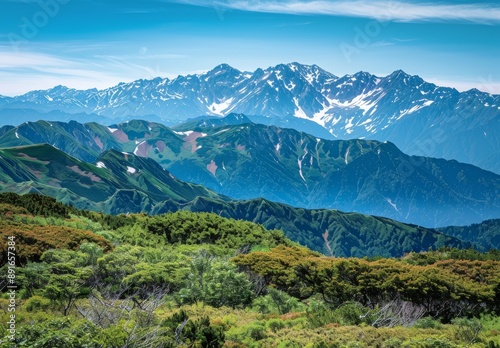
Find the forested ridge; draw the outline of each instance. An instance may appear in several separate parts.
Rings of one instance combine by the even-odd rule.
[[[500,347],[500,252],[493,249],[485,253],[470,249],[442,248],[419,253],[410,253],[398,258],[348,258],[328,257],[288,240],[280,230],[269,230],[251,222],[224,218],[214,213],[196,213],[184,211],[154,216],[144,214],[110,215],[76,209],[44,196],[33,194],[21,196],[0,193],[0,233],[4,241],[14,235],[16,243],[17,285],[15,342],[10,341],[5,325],[0,325],[1,347],[307,347],[402,347]],[[4,288],[0,302],[0,321],[9,322],[9,295]],[[6,276],[8,265],[5,258],[8,243],[2,243],[1,273]]]

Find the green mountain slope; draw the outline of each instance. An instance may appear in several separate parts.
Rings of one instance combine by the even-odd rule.
[[[119,149],[121,148],[119,141],[110,135],[109,130],[105,127],[96,123],[81,124],[75,121],[66,122],[40,121],[35,122],[27,122],[17,127],[5,126],[0,129],[0,148],[9,147],[38,144],[49,144],[75,157],[84,161],[91,162],[97,158],[102,152],[112,148]]]
[[[426,250],[444,245],[461,247],[468,246],[458,240],[418,226],[404,224],[384,218],[373,217],[355,213],[348,214],[332,210],[307,210],[259,199],[241,202],[231,201],[203,187],[178,180],[153,160],[111,150],[99,157],[96,165],[83,162],[49,145],[34,145],[0,150],[0,184],[3,192],[10,191],[21,193],[38,192],[57,198],[60,202],[69,203],[78,208],[114,213],[143,212],[157,214],[171,211],[186,210],[217,213],[222,216],[259,223],[270,229],[282,229],[290,239],[329,255],[344,256],[400,256],[407,252]]]
[[[250,199],[258,197],[299,207],[310,208],[328,208],[384,216],[401,221],[427,226],[443,226],[453,224],[466,224],[500,216],[500,176],[469,165],[437,159],[407,156],[390,143],[360,140],[329,141],[287,129],[251,124],[230,126],[198,128],[178,134],[185,140],[180,154],[170,153],[159,159],[160,151],[151,143],[150,149],[146,155],[154,158],[175,175],[187,181],[199,183],[222,194],[238,199]]]
[[[96,163],[100,154],[111,148],[153,159],[181,180],[202,185],[218,193],[237,199],[250,199],[261,198],[308,209],[327,208],[387,217],[400,221],[431,227],[453,225],[464,225],[500,217],[500,176],[473,166],[451,161],[423,157],[407,156],[390,143],[362,140],[329,141],[292,130],[243,122],[248,119],[241,115],[231,115],[223,119],[193,120],[172,130],[160,124],[137,120],[107,127],[94,124],[52,124],[42,121],[3,129],[0,146],[42,142],[50,143],[54,140],[61,139],[55,146],[75,157]]]
[[[380,256],[400,256],[412,251],[425,251],[443,246],[450,246],[464,248],[470,245],[459,240],[433,230],[414,225],[409,225],[385,218],[354,213],[344,213],[339,211],[322,209],[312,210],[296,208],[262,199],[236,202],[226,202],[216,201],[200,197],[189,204],[185,209],[197,212],[209,211],[214,212],[224,217],[247,220],[261,224],[268,229],[280,229],[284,231],[287,237],[314,250],[319,251],[327,255],[347,257]]]
[[[468,226],[453,226],[441,228],[438,230],[448,235],[479,245],[487,250],[491,248],[500,250],[500,219],[490,219],[477,224],[473,224]]]
[[[26,192],[40,192],[55,197],[63,202],[71,204],[79,208],[98,210],[114,213],[126,212],[149,211],[159,202],[170,200],[179,204],[184,204],[198,196],[217,197],[222,198],[216,194],[198,185],[188,184],[177,179],[152,160],[110,150],[104,153],[98,160],[97,166],[83,162],[47,144],[4,149],[0,149],[0,181],[3,191]]]

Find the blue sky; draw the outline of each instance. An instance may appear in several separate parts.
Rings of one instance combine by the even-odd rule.
[[[172,78],[180,74],[197,73],[209,70],[221,63],[227,63],[238,69],[248,71],[294,61],[306,64],[316,64],[339,76],[363,70],[383,77],[398,68],[437,84],[465,90],[475,87],[486,92],[500,94],[500,4],[496,1],[446,0],[442,1],[356,0],[324,0],[316,1],[294,0],[261,1],[147,0],[0,0],[0,95],[15,96],[34,89],[46,89],[60,84],[80,89],[109,87],[118,83],[159,76]]]

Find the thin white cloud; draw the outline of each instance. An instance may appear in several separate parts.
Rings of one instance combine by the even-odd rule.
[[[378,41],[370,44],[370,47],[377,47],[390,46],[394,45],[394,42],[382,41]]]
[[[59,85],[80,89],[95,88],[106,88],[124,82],[134,80],[130,76],[142,77],[146,75],[138,69],[133,67],[117,67],[112,64],[89,60],[80,60],[55,56],[37,52],[14,52],[6,50],[0,50],[0,94],[10,96],[22,94],[34,89],[47,89]]]
[[[326,1],[286,0],[282,1],[242,0],[209,1],[203,0],[174,0],[174,2],[206,7],[223,8],[254,12],[261,12],[300,15],[321,15],[346,16],[372,18],[383,21],[414,22],[435,21],[457,21],[494,24],[500,23],[500,6],[496,4],[453,4],[413,3],[396,0],[384,0]]]
[[[0,95],[13,96],[20,95],[32,90],[48,89],[58,85],[63,85],[71,88],[82,89],[96,88],[101,89],[114,86],[121,82],[129,82],[140,79],[151,79],[158,77],[174,78],[178,76],[162,70],[162,60],[168,58],[173,59],[185,56],[173,54],[158,54],[130,56],[96,56],[86,59],[71,57],[65,57],[38,52],[17,52],[9,50],[7,46],[0,46]],[[179,73],[197,73],[191,71]]]
[[[453,80],[445,78],[437,77],[427,77],[423,78],[428,82],[434,83],[438,86],[451,87],[456,89],[461,92],[469,90],[474,88],[484,92],[496,95],[500,95],[500,81],[495,81],[490,78],[478,77],[476,81]]]
[[[100,58],[112,60],[128,61],[132,59],[138,59],[145,60],[152,59],[150,60],[159,59],[177,59],[186,58],[189,56],[177,54],[171,54],[165,53],[163,54],[149,54],[127,55],[95,55],[96,58]]]

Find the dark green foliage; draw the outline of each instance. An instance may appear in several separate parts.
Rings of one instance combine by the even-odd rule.
[[[179,326],[179,325],[187,323],[189,317],[185,310],[180,310],[179,312],[175,313],[170,317],[166,319],[163,323],[163,325],[169,328],[173,331],[175,331]]]
[[[74,214],[78,211],[71,206],[57,202],[55,198],[39,194],[32,193],[23,195],[19,195],[11,192],[0,193],[0,203],[11,204],[11,205],[25,208],[28,212],[34,215],[38,215],[47,217],[51,216],[52,217],[69,218],[69,214]]]
[[[44,287],[41,292],[43,296],[51,300],[55,308],[61,311],[64,316],[68,315],[73,308],[76,301],[80,298],[88,296],[91,290],[91,286],[92,268],[90,267],[91,259],[84,253],[76,251],[51,249],[46,252],[42,255],[42,261],[51,265],[51,272]]]
[[[208,317],[204,317],[196,321],[189,320],[181,333],[181,340],[183,338],[191,342],[195,342],[198,341],[201,347],[206,348],[221,348],[224,344],[224,334],[221,328],[217,328],[210,326],[210,322]]]
[[[147,224],[148,231],[155,234],[164,235],[168,243],[175,244],[214,244],[234,249],[256,245],[276,246],[280,244],[289,244],[289,242],[285,237],[281,231],[274,230],[268,231],[260,225],[245,221],[224,218],[214,213],[193,213],[183,211],[149,218]]]
[[[24,267],[20,269],[18,279],[19,281],[27,292],[29,296],[34,296],[36,291],[43,288],[46,284],[52,270],[51,266],[48,264],[43,262],[39,263],[33,262],[28,262]]]
[[[272,313],[276,313],[281,315],[286,314],[293,311],[298,311],[304,308],[303,306],[296,298],[292,297],[285,292],[269,287],[267,290],[267,295],[257,298],[253,303],[254,307],[260,312],[264,314]]]
[[[53,318],[46,321],[24,326],[19,330],[16,336],[16,347],[37,348],[101,348],[102,346],[99,342],[98,337],[98,331],[96,327],[87,321],[77,321],[66,318],[57,319]],[[13,347],[9,341],[8,343],[0,345],[3,348],[11,348]]]
[[[313,328],[320,327],[328,324],[341,325],[358,325],[362,323],[371,325],[375,318],[371,309],[363,306],[359,303],[351,302],[346,302],[336,308],[321,301],[313,300],[308,303],[308,307],[306,311],[309,325]]]
[[[453,236],[462,240],[477,244],[486,250],[492,249],[500,249],[500,219],[493,219],[484,221],[478,224],[473,224],[469,226],[453,226],[438,229],[442,232],[448,235]]]
[[[230,218],[247,220],[261,224],[268,229],[276,229],[283,230],[286,236],[296,242],[325,254],[340,257],[382,256],[387,257],[394,256],[398,257],[412,251],[418,252],[445,246],[467,248],[471,245],[424,227],[404,224],[387,218],[368,216],[355,213],[344,213],[333,210],[310,210],[295,208],[261,199],[236,202],[223,202],[200,197],[191,203],[186,209],[198,212],[210,210],[220,212],[221,216]]]
[[[224,344],[224,333],[220,327],[211,326],[209,318],[205,317],[195,320],[190,319],[187,313],[183,309],[165,320],[164,325],[170,329],[174,334],[176,344],[186,344],[190,347],[198,346],[206,348],[221,348]]]
[[[100,246],[103,250],[108,251],[112,249],[111,243],[104,238],[89,231],[62,226],[40,225],[32,225],[8,221],[4,220],[0,220],[0,238],[5,240],[10,236],[14,236],[17,245],[22,245],[22,248],[18,248],[16,262],[23,265],[29,261],[38,261],[43,253],[51,248],[78,249],[84,243],[91,242]],[[3,243],[0,247],[0,266],[6,262],[7,243]]]
[[[184,285],[176,297],[179,304],[187,304],[199,302],[203,302],[215,307],[227,306],[234,308],[244,306],[251,303],[252,297],[251,284],[245,275],[237,271],[234,265],[227,262],[217,262],[214,257],[204,252],[200,252],[191,259],[190,266],[190,272],[185,280]]]

